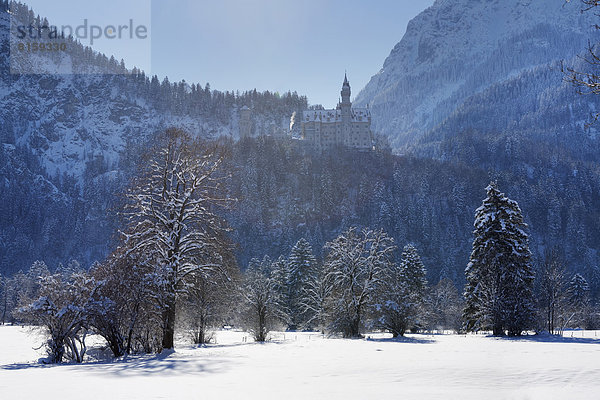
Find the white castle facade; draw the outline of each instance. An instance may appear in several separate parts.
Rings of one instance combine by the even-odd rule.
[[[371,129],[371,114],[369,108],[352,108],[352,104],[350,100],[351,90],[347,77],[345,76],[341,92],[341,100],[335,109],[323,110],[304,110],[301,122],[302,138],[310,143],[318,149],[323,150],[340,145],[365,150],[369,150],[373,148],[373,135]]]

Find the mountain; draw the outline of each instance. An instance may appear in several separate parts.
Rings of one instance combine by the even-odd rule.
[[[560,71],[560,60],[570,60],[583,50],[590,39],[599,38],[594,25],[597,21],[593,13],[581,13],[579,1],[567,3],[561,0],[438,0],[434,4],[411,21],[403,38],[393,49],[381,69],[358,95],[355,102],[360,105],[370,105],[372,112],[374,130],[389,137],[394,149],[405,149],[419,142],[423,143],[423,137],[441,125],[456,112],[462,112],[478,100],[490,101],[497,114],[504,114],[505,119],[496,124],[487,122],[486,129],[505,130],[521,115],[548,104],[547,94],[561,89],[564,85]],[[499,93],[499,86],[517,87],[527,81],[527,91],[512,91],[512,95],[496,100],[485,93]],[[526,96],[524,111],[510,103],[521,100],[521,96]],[[590,117],[586,107],[584,118]],[[569,120],[572,127],[582,130]],[[538,80],[536,85],[531,84],[532,80]],[[555,73],[548,77],[550,69]],[[470,128],[468,123],[461,128]]]
[[[189,84],[184,81],[172,83],[166,78],[150,77],[136,68],[128,69],[113,57],[100,54],[74,40],[66,39],[69,51],[62,54],[42,53],[28,58],[10,50],[9,31],[12,17],[24,25],[40,26],[46,23],[24,4],[0,0],[0,147],[0,274],[11,273],[28,267],[35,259],[44,258],[50,266],[75,258],[84,264],[103,259],[109,250],[115,227],[110,217],[115,197],[135,171],[136,159],[152,140],[156,133],[174,125],[206,139],[221,137],[237,138],[238,132],[239,110],[245,105],[252,109],[253,128],[256,133],[270,132],[272,128],[281,126],[283,118],[307,107],[306,97],[290,92],[283,94],[253,91],[241,92],[211,90],[210,85]],[[10,67],[22,62],[35,62],[46,70],[46,74],[16,74]]]
[[[232,92],[211,91],[209,86],[190,85],[185,82],[170,83],[166,77],[161,83],[157,77],[150,78],[137,69],[127,70],[124,65],[72,40],[67,40],[69,51],[57,56],[51,53],[45,53],[32,60],[39,65],[43,65],[48,74],[9,74],[11,63],[21,62],[20,53],[16,51],[9,55],[9,51],[4,51],[0,57],[0,118],[3,122],[0,133],[3,142],[28,147],[38,158],[49,176],[59,176],[65,173],[81,178],[85,172],[86,164],[101,156],[109,169],[118,169],[119,161],[129,143],[149,140],[154,133],[170,126],[177,126],[207,138],[223,136],[238,137],[238,110],[246,104],[254,110],[256,129],[260,130],[272,124],[281,125],[282,118],[306,106],[306,99],[296,94],[284,94],[249,92],[237,95]],[[5,50],[9,48],[10,7],[12,16],[26,25],[40,24],[40,19],[23,4],[12,3],[0,12],[0,46]]]
[[[600,217],[600,167],[598,124],[592,124],[592,115],[600,111],[600,96],[582,96],[565,78],[561,68],[565,64],[581,71],[590,71],[592,67],[584,60],[587,44],[600,42],[600,36],[595,26],[599,17],[592,12],[580,12],[581,3],[558,0],[476,0],[438,0],[409,23],[406,34],[394,48],[381,69],[358,95],[355,103],[371,107],[374,130],[387,136],[396,153],[465,168],[497,181],[506,194],[519,202],[528,223],[534,257],[540,264],[549,248],[558,248],[568,269],[581,272],[590,280],[597,281],[600,262],[600,239],[596,234]],[[475,204],[475,193],[464,189],[463,173],[451,179],[457,181],[445,197],[452,198],[457,190]],[[436,216],[444,212],[446,205],[430,212]],[[441,186],[430,190],[437,196],[445,190]],[[453,264],[455,274],[465,267]],[[465,235],[465,225],[456,229]],[[434,163],[429,168],[444,168]],[[451,218],[442,224],[453,224]],[[424,230],[424,237],[433,234]]]
[[[422,35],[428,40],[404,39],[381,74],[381,88],[367,87],[359,97],[372,90],[373,97],[382,101],[374,118],[375,127],[387,123],[380,111],[402,104],[412,112],[389,111],[400,121],[419,130],[391,137],[400,155],[385,150],[363,153],[341,148],[321,153],[302,145],[300,141],[269,138],[222,142],[231,148],[231,196],[237,198],[236,207],[224,214],[233,228],[231,236],[237,245],[237,260],[242,268],[254,257],[285,255],[302,236],[308,240],[320,258],[324,244],[351,226],[384,229],[400,247],[412,242],[421,252],[431,283],[447,277],[461,285],[471,249],[473,214],[484,195],[484,187],[493,179],[510,198],[518,201],[527,222],[535,261],[542,260],[547,249],[560,245],[568,270],[584,274],[596,297],[600,292],[600,197],[599,138],[594,127],[587,127],[590,112],[600,109],[597,98],[579,95],[564,81],[557,52],[571,56],[566,62],[583,69],[584,63],[572,57],[585,47],[586,16],[563,14],[571,6],[546,10],[534,3],[457,0],[453,2],[440,1],[410,24],[408,35]],[[175,124],[203,137],[236,137],[238,110],[246,104],[253,109],[255,133],[264,133],[284,117],[306,107],[306,98],[293,93],[223,92],[187,82],[172,83],[125,68],[117,61],[78,45],[66,65],[87,74],[33,75],[8,74],[8,42],[3,38],[0,65],[0,274],[10,275],[42,258],[51,268],[75,258],[85,266],[104,259],[115,244],[117,196],[136,171],[137,162],[158,129]],[[517,25],[512,10],[536,5],[538,26],[531,12]],[[404,75],[402,88],[383,82],[399,59],[396,76]],[[25,6],[18,6],[13,15],[36,24],[36,19]],[[489,37],[485,30],[496,20],[511,28]],[[7,30],[6,1],[0,0],[0,24]],[[45,60],[47,68],[57,68],[56,60]],[[566,29],[576,20],[579,31]],[[382,102],[394,93],[398,101]],[[470,45],[461,44],[460,38],[471,40]],[[477,35],[488,38],[480,43]]]

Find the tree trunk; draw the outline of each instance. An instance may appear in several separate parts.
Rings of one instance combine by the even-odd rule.
[[[48,343],[48,347],[49,363],[53,364],[62,362],[65,350],[64,345],[64,339],[57,337],[51,337]]]
[[[358,317],[353,318],[348,328],[347,337],[351,338],[355,338],[360,337],[360,316],[356,316]]]
[[[7,310],[8,295],[7,292],[7,286],[6,281],[3,286],[4,291],[3,308],[2,321],[2,325],[5,325],[5,322]]]
[[[208,340],[207,335],[207,328],[205,320],[205,317],[202,315],[199,320],[199,322],[196,326],[196,327],[194,335],[194,343],[199,345],[203,344],[207,344]]]
[[[504,335],[504,331],[500,323],[495,323],[493,327],[493,335],[496,336],[502,336]]]
[[[125,354],[125,348],[123,338],[120,333],[116,328],[111,328],[110,335],[109,333],[105,339],[107,341],[111,350],[115,358],[120,357]]]
[[[175,305],[175,299],[169,301],[167,306],[163,314],[163,328],[162,349],[173,349],[174,347],[175,316],[176,312]]]
[[[258,329],[256,334],[255,335],[255,341],[259,342],[263,342],[266,341],[266,311],[263,307],[259,308],[258,317]]]

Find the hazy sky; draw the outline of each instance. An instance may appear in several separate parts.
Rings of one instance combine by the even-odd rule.
[[[354,96],[382,66],[385,59],[395,44],[402,38],[409,20],[432,4],[434,0],[302,0],[298,1],[280,0],[106,0],[98,2],[83,2],[79,0],[24,0],[38,13],[60,23],[76,24],[86,18],[92,23],[102,24],[127,22],[130,18],[143,23],[151,17],[150,34],[151,57],[144,43],[124,40],[99,40],[94,47],[106,53],[114,53],[118,59],[124,58],[127,65],[139,65],[162,78],[167,75],[171,81],[184,79],[189,83],[210,83],[213,89],[226,90],[241,90],[253,89],[279,91],[295,90],[308,96],[310,103],[333,107],[337,102],[344,71],[347,70]]]

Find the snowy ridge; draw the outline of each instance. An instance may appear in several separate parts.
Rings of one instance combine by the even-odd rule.
[[[582,51],[587,41],[597,33],[593,30],[594,14],[580,12],[580,6],[577,2],[566,3],[562,0],[480,0],[439,0],[410,22],[405,35],[385,61],[383,67],[357,96],[356,104],[371,106],[374,130],[389,136],[396,148],[411,143],[448,116],[469,96],[534,67],[569,58]]]
[[[213,104],[190,106],[184,95],[192,97],[192,87],[184,82],[172,84],[167,89],[164,81],[149,88],[151,82],[139,71],[124,70],[113,58],[109,59],[71,42],[75,50],[60,54],[44,53],[34,56],[23,57],[18,54],[9,54],[10,14],[0,10],[0,46],[3,50],[0,56],[0,120],[4,121],[0,129],[0,142],[13,144],[31,149],[50,176],[73,175],[80,181],[88,163],[101,158],[109,169],[119,169],[119,160],[129,144],[141,146],[161,130],[174,126],[204,138],[227,136],[236,138],[238,134],[238,110],[242,105],[237,103],[233,92],[210,94],[210,88],[205,96]],[[254,124],[259,132],[275,123],[279,126],[284,115],[289,118],[293,110],[277,111],[261,110],[253,113]],[[13,64],[35,62],[36,69],[43,68],[48,74],[10,74],[9,55]],[[222,103],[216,96],[225,97]],[[65,74],[67,70],[78,74]]]

